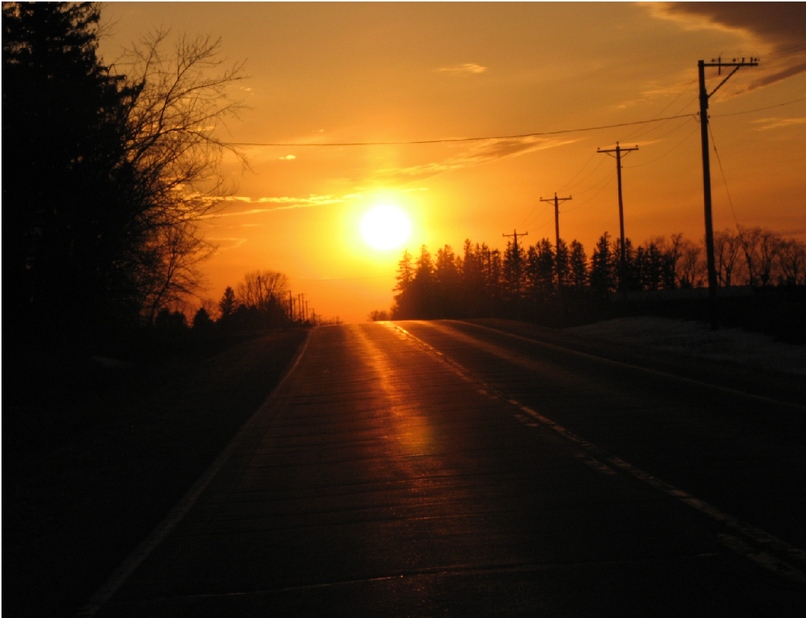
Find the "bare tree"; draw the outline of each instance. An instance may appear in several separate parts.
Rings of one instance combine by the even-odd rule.
[[[793,239],[786,239],[780,243],[778,256],[781,275],[781,283],[788,285],[802,285],[806,284],[806,243]]]
[[[739,237],[730,230],[728,229],[714,233],[714,241],[717,275],[720,285],[730,287],[742,274],[743,263],[738,260],[742,247]]]
[[[706,266],[702,258],[703,247],[687,239],[679,238],[680,259],[677,263],[676,270],[679,287],[684,288],[698,288],[704,285],[706,277]]]
[[[168,32],[157,31],[126,52],[116,68],[123,71],[131,88],[136,94],[128,113],[128,136],[126,156],[137,178],[132,197],[140,206],[132,220],[127,222],[130,232],[143,240],[136,260],[143,290],[141,301],[146,317],[151,321],[165,303],[193,292],[199,285],[198,263],[212,253],[213,247],[202,238],[197,224],[218,205],[226,191],[218,170],[224,151],[235,151],[218,136],[227,118],[235,117],[242,105],[229,94],[233,84],[242,78],[242,63],[224,68],[220,39],[179,37],[171,53],[163,51],[168,42]]]
[[[269,270],[257,270],[246,274],[238,287],[237,294],[241,304],[247,307],[265,311],[273,304],[281,305],[288,290],[288,279],[285,274]]]

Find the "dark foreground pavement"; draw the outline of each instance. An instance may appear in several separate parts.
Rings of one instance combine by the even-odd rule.
[[[733,519],[684,492],[644,476],[624,460],[603,457],[597,449],[523,403],[508,398],[424,343],[393,325],[375,324],[315,328],[295,369],[240,434],[192,498],[95,599],[84,615],[111,616],[487,616],[806,616],[806,582],[797,548]],[[473,344],[454,339],[453,347]]]

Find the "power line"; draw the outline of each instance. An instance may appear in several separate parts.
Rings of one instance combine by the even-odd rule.
[[[259,147],[346,147],[369,146],[422,145],[446,143],[460,143],[497,140],[520,139],[609,129],[663,122],[688,117],[698,118],[696,113],[686,113],[637,121],[577,128],[509,135],[489,136],[480,136],[461,138],[443,138],[427,140],[393,141],[332,142],[321,143],[313,142],[306,143],[300,142],[221,142],[228,146]],[[722,117],[753,113],[784,106],[806,100],[806,97],[802,97],[774,105],[725,114],[714,114],[713,117]],[[672,102],[665,108],[671,107]]]
[[[419,145],[446,143],[460,143],[497,140],[520,139],[608,129],[665,121],[688,117],[697,117],[693,112],[660,118],[607,125],[603,125],[579,128],[511,135],[456,138],[446,138],[427,140],[397,141],[333,142],[322,143],[276,142],[227,142],[228,146],[284,147],[339,147],[372,146]]]

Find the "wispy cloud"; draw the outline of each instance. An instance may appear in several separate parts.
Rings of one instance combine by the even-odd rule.
[[[442,173],[479,165],[507,157],[521,155],[532,151],[548,149],[575,142],[578,139],[552,139],[533,136],[526,137],[499,138],[477,143],[461,153],[441,161],[406,167],[380,169],[376,174],[376,178],[387,181],[406,181],[419,180]]]
[[[798,118],[765,118],[756,120],[753,122],[759,125],[756,129],[758,131],[764,131],[773,129],[784,128],[806,124],[806,117],[802,117]]]
[[[216,246],[216,251],[219,252],[231,250],[241,246],[242,245],[247,242],[247,239],[234,237],[209,237],[206,239]]]
[[[487,71],[487,67],[472,63],[461,64],[448,66],[435,69],[435,72],[444,73],[451,75],[466,75],[479,74]]]
[[[345,202],[345,198],[336,197],[329,195],[311,195],[307,197],[293,197],[289,196],[271,197],[231,196],[220,199],[226,206],[222,211],[203,216],[206,219],[216,219],[224,217],[232,217],[258,215],[284,210],[315,207]],[[251,208],[240,210],[233,208],[241,204],[256,205],[269,205],[261,208]]]

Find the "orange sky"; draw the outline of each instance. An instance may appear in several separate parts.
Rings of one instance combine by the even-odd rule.
[[[246,272],[261,268],[287,273],[294,293],[303,293],[318,315],[350,322],[364,321],[371,310],[390,308],[400,250],[380,251],[369,248],[359,235],[360,215],[381,198],[394,201],[410,215],[414,229],[406,246],[415,253],[424,242],[434,254],[445,243],[460,253],[465,238],[503,249],[503,234],[528,233],[527,244],[554,237],[554,208],[539,198],[573,196],[560,209],[560,236],[581,241],[589,254],[602,231],[618,236],[618,208],[615,160],[596,148],[640,147],[623,159],[623,191],[626,233],[636,245],[653,237],[681,232],[695,241],[704,235],[700,130],[698,122],[697,60],[759,56],[760,66],[740,69],[710,100],[711,127],[718,156],[711,154],[715,229],[760,225],[806,241],[806,4],[694,3],[682,5],[609,3],[361,3],[107,3],[102,12],[113,33],[100,46],[105,61],[113,61],[124,47],[159,26],[177,33],[220,35],[224,55],[232,62],[245,60],[248,78],[237,85],[248,108],[228,125],[227,141],[272,144],[421,141],[481,137],[502,139],[417,144],[349,146],[244,146],[250,172],[228,159],[224,171],[236,190],[219,217],[206,222],[206,235],[219,249],[204,267],[208,285],[205,296],[218,301],[226,285],[236,286]],[[707,78],[710,92],[721,80],[712,69]],[[674,120],[629,124],[671,116],[683,116]]]

